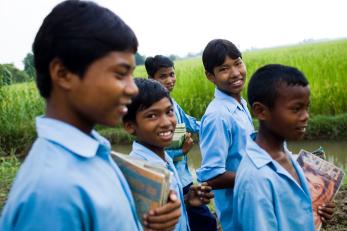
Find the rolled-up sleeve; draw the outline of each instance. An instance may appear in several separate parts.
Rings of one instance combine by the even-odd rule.
[[[228,154],[229,148],[232,142],[231,129],[232,129],[231,125],[227,123],[227,121],[224,116],[218,113],[209,113],[202,118],[200,130],[200,146],[202,157],[202,162],[201,167],[197,171],[197,176],[199,181],[206,181],[219,175],[226,171],[226,161]]]

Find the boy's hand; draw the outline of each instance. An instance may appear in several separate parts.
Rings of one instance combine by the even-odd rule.
[[[145,227],[145,230],[150,231],[154,230],[157,231],[169,231],[174,229],[181,215],[181,203],[177,196],[177,195],[174,191],[170,191],[168,201],[168,203],[164,205],[153,210],[151,210],[143,216],[143,223]]]
[[[203,204],[208,204],[213,197],[214,199],[214,195],[212,191],[212,187],[208,186],[207,182],[205,182],[199,185],[193,185],[189,188],[189,192],[186,194],[186,198],[185,198],[187,206],[197,207]]]
[[[319,214],[321,219],[323,223],[326,223],[327,221],[332,219],[336,205],[335,202],[328,202],[328,203],[320,205],[318,208],[318,214]]]
[[[194,143],[192,138],[191,137],[191,133],[186,132],[185,136],[185,140],[182,147],[182,152],[185,154],[187,154],[193,146]]]

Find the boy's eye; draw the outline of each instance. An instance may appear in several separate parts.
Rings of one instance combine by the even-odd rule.
[[[149,114],[145,117],[147,118],[154,119],[158,116],[156,114],[152,113],[153,114]]]
[[[174,115],[174,109],[172,108],[169,110],[168,110],[167,114],[171,116],[172,115]]]
[[[173,71],[171,74],[170,72],[170,77],[175,77],[175,73]]]
[[[299,112],[300,108],[299,107],[295,107],[291,109],[294,113]]]
[[[116,78],[121,80],[122,79],[126,77],[128,73],[118,72],[114,74],[116,75],[115,76]]]

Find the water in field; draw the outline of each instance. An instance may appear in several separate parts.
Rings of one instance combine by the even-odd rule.
[[[312,151],[316,149],[320,146],[322,146],[326,153],[328,161],[332,162],[337,166],[343,169],[347,173],[347,141],[302,141],[298,142],[290,142],[288,145],[289,149],[294,153],[299,153],[300,149],[304,149],[308,151]],[[201,162],[201,157],[200,150],[198,145],[194,145],[193,149],[189,153],[189,166],[194,176],[195,174],[195,169],[199,167]],[[119,152],[125,153],[129,153],[131,149],[131,145],[114,145],[113,149]],[[344,180],[345,184],[347,184],[347,175]]]

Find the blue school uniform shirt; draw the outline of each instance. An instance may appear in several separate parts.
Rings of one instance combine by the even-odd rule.
[[[143,230],[137,216],[134,201],[127,182],[117,166],[110,158],[110,143],[93,130],[88,136],[76,128],[61,121],[43,117],[37,117],[36,124],[38,136],[16,177],[0,220],[0,230],[4,231],[23,230],[48,230],[52,231],[77,230],[109,231],[118,229],[125,230]]]
[[[129,155],[134,157],[148,161],[151,163],[153,163],[161,165],[167,168],[173,175],[173,180],[172,178],[170,189],[176,191],[179,198],[181,202],[181,216],[174,230],[177,231],[183,231],[190,230],[189,228],[188,217],[186,211],[181,183],[177,172],[171,158],[165,152],[165,158],[167,162],[166,162],[162,159],[155,153],[146,147],[139,143],[135,141],[134,141],[132,145],[132,150]]]
[[[166,149],[167,154],[173,159],[176,169],[179,174],[180,179],[183,186],[184,187],[190,184],[193,180],[187,163],[188,159],[187,155],[183,153],[182,149]],[[173,103],[174,110],[177,122],[177,124],[184,123],[186,126],[187,131],[191,133],[198,133],[199,131],[200,126],[200,122],[195,119],[194,117],[187,115],[174,99],[172,99]]]
[[[250,134],[254,132],[251,116],[247,108],[247,104],[245,100],[241,98],[241,105],[237,100],[217,89],[216,88],[214,98],[209,105],[201,121],[200,136],[200,147],[202,155],[202,165],[197,171],[198,181],[203,182],[222,174],[227,171],[236,172],[241,160],[244,155],[247,142],[250,138]],[[216,211],[224,231],[228,231],[231,227],[232,208],[233,188],[222,189],[214,190]]]
[[[295,169],[301,183],[301,185],[297,183],[291,175],[277,162],[271,158],[271,156],[254,142],[249,142],[247,149],[247,153],[241,162],[236,177],[236,182],[234,190],[233,212],[233,230],[248,231],[289,231],[296,230],[315,231],[309,187],[302,170],[289,152],[287,154]]]

